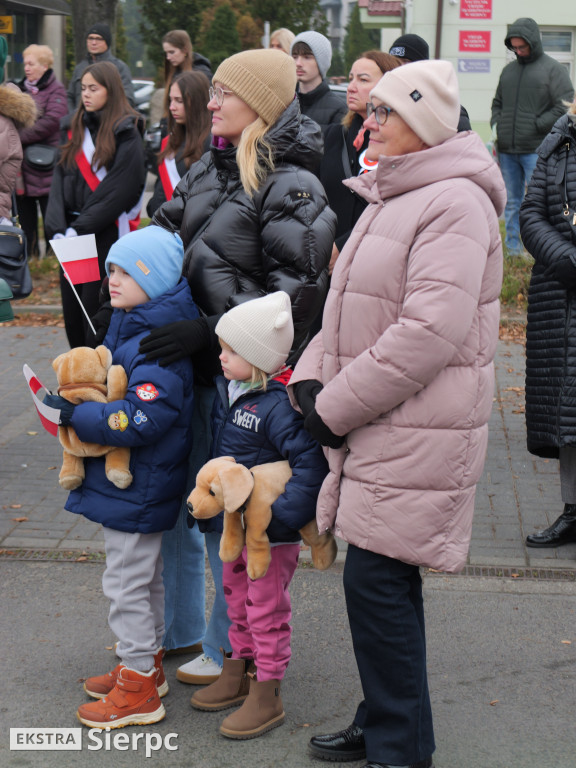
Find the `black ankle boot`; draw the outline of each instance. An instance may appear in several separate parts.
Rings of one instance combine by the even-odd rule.
[[[353,723],[348,727],[340,731],[328,734],[315,736],[310,739],[309,746],[310,753],[315,757],[326,760],[337,762],[353,761],[365,758],[366,754],[364,737],[362,729],[357,724]]]
[[[576,505],[572,504],[565,504],[564,511],[551,526],[540,532],[526,536],[526,545],[532,547],[538,547],[542,548],[555,547],[570,543],[576,543]]]

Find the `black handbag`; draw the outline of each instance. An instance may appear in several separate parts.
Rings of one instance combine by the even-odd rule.
[[[24,160],[26,165],[37,171],[49,171],[53,170],[58,159],[59,148],[55,146],[36,144],[28,145],[24,150]]]
[[[0,278],[6,280],[12,292],[14,299],[23,299],[30,295],[33,287],[28,262],[26,236],[19,224],[16,200],[14,193],[12,193],[12,225],[0,225]]]

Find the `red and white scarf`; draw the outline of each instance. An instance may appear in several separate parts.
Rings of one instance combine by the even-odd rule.
[[[104,166],[93,171],[92,164],[95,148],[92,138],[88,129],[86,127],[82,147],[77,154],[75,159],[79,170],[82,176],[91,190],[94,191],[107,174],[107,170]],[[138,229],[140,222],[140,213],[142,206],[144,194],[144,189],[141,196],[134,207],[130,210],[121,214],[117,220],[118,232],[119,238],[131,231]]]
[[[170,157],[165,157],[158,166],[159,174],[166,200],[171,200],[174,190],[181,178],[177,170],[175,156]],[[161,150],[164,150],[169,140],[169,136],[166,136],[162,141],[161,146]]]

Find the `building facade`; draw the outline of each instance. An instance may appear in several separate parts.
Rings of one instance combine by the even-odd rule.
[[[572,81],[576,85],[576,1],[567,3],[562,0],[436,0],[357,0],[362,23],[369,28],[380,30],[381,49],[387,51],[394,40],[402,33],[415,33],[424,38],[429,44],[432,57],[446,59],[452,62],[457,72],[461,94],[461,100],[468,110],[473,126],[484,138],[488,140],[491,104],[502,69],[514,56],[504,45],[508,25],[520,17],[532,17],[540,26],[544,50],[566,66]],[[336,46],[341,45],[345,36],[349,15],[355,3],[347,0],[321,0],[321,6],[329,21],[329,35]]]
[[[5,68],[5,77],[7,81],[24,77],[22,51],[30,44],[48,44],[54,53],[55,60],[54,71],[59,80],[64,81],[65,65],[65,17],[71,14],[70,4],[64,0],[33,0],[29,2],[13,2],[9,0],[0,0],[0,32],[8,41],[8,56]]]

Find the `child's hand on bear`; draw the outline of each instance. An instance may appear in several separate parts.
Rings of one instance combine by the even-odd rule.
[[[47,394],[43,400],[44,404],[52,408],[60,410],[59,425],[62,426],[68,426],[71,422],[72,417],[76,406],[72,403],[58,395]]]

